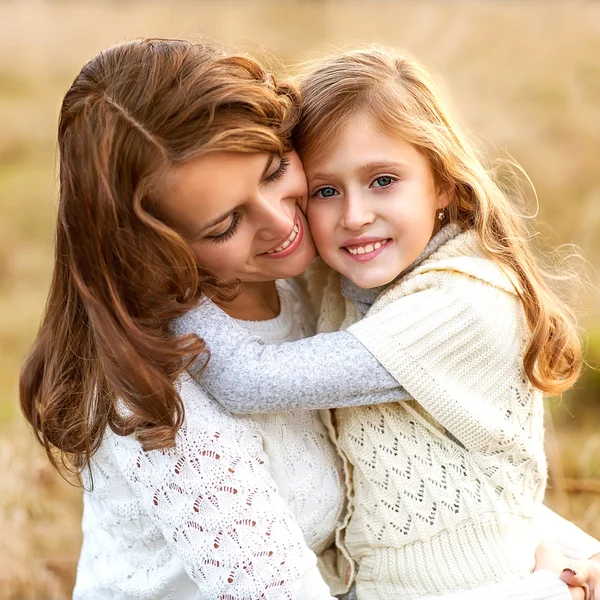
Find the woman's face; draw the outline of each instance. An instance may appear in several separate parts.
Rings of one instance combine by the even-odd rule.
[[[161,205],[161,211],[169,224],[188,240],[200,266],[226,281],[261,282],[300,275],[315,257],[315,249],[310,232],[300,206],[306,206],[307,186],[302,165],[296,153],[292,152],[280,157],[264,153],[214,152],[190,161],[172,171],[165,197]]]

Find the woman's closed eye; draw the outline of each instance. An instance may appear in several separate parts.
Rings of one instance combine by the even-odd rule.
[[[287,156],[282,156],[279,160],[279,164],[275,170],[264,178],[264,183],[271,183],[276,181],[280,179],[285,173],[290,163],[290,158]]]
[[[241,215],[238,213],[233,213],[231,217],[230,225],[224,232],[220,233],[213,234],[206,236],[205,240],[206,239],[212,242],[221,242],[225,241],[235,234],[238,228],[241,221]]]

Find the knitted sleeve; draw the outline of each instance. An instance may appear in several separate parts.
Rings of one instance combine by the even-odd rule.
[[[557,574],[549,571],[541,570],[521,579],[513,579],[509,581],[492,584],[474,589],[436,597],[430,596],[421,600],[480,600],[484,598],[488,600],[571,600],[572,597],[566,584],[560,580]]]
[[[380,362],[423,408],[449,431],[467,448],[474,451],[488,448],[491,431],[506,444],[511,437],[516,439],[520,430],[516,421],[505,432],[504,403],[511,386],[516,386],[516,393],[527,392],[529,388],[524,378],[521,355],[528,333],[520,301],[514,293],[509,293],[486,281],[447,269],[429,272],[406,280],[381,296],[363,320],[350,326],[347,331],[361,341]],[[529,401],[523,397],[523,411]]]
[[[540,541],[545,540],[550,540],[556,543],[562,552],[568,560],[583,560],[600,553],[600,542],[580,529],[576,525],[560,516],[545,506],[541,505],[534,514],[534,522]]]
[[[314,553],[307,547],[299,527],[278,492],[268,470],[268,459],[263,449],[258,427],[227,414],[204,394],[199,386],[189,377],[182,377],[180,392],[186,411],[185,423],[178,433],[175,448],[145,452],[133,438],[109,434],[104,442],[111,444],[114,459],[145,511],[158,526],[173,555],[182,562],[188,575],[197,585],[200,597],[238,600],[260,598],[267,600],[298,598],[317,600],[332,600],[329,590],[319,573]]]
[[[347,407],[383,403],[408,399],[408,395],[390,374],[355,337],[343,331],[323,334],[297,341],[268,346],[260,338],[251,335],[212,302],[204,301],[197,308],[178,320],[174,328],[176,335],[195,333],[205,340],[210,352],[210,360],[203,359],[191,370],[196,378],[221,404],[234,413],[268,412],[303,408],[310,409]]]
[[[556,574],[549,571],[539,570],[521,579],[517,578],[472,589],[439,596],[429,596],[420,600],[480,600],[484,598],[488,600],[571,600],[572,597],[566,584]],[[339,600],[357,600],[355,586],[345,596],[338,596]]]

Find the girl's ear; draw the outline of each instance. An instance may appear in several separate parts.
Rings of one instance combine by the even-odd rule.
[[[451,181],[445,181],[439,183],[437,187],[437,208],[442,209],[446,208],[452,201],[454,197],[455,191],[455,184]]]

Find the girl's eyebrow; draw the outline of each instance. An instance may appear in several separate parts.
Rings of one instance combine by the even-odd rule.
[[[383,169],[383,170],[391,168],[403,168],[407,165],[401,162],[391,161],[378,161],[374,162],[368,163],[359,167],[358,171],[362,173],[375,171]]]
[[[362,174],[379,170],[384,170],[392,168],[406,168],[406,164],[401,162],[391,161],[377,161],[364,164],[357,168],[357,171]],[[336,176],[333,174],[322,172],[318,172],[310,175],[311,182],[318,180],[327,180],[332,179]]]

